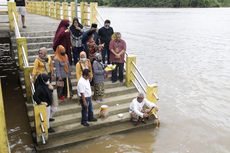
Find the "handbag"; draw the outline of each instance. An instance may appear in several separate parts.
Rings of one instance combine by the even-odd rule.
[[[56,83],[56,86],[59,87],[64,87],[64,81],[59,81],[59,79]]]

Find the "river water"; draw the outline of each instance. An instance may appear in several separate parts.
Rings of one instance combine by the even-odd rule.
[[[158,82],[160,99],[158,103],[160,108],[159,115],[161,123],[160,127],[156,129],[151,129],[104,137],[87,142],[81,143],[80,145],[56,151],[62,153],[66,152],[73,153],[173,153],[230,153],[230,147],[230,68],[230,12],[230,8],[198,9],[170,9],[134,8],[98,8],[104,19],[108,18],[112,21],[112,25],[115,31],[121,32],[123,38],[127,43],[127,52],[137,55],[137,64],[149,83]]]
[[[151,83],[158,82],[160,99],[158,103],[160,109],[159,113],[161,124],[160,128],[154,130],[152,129],[124,134],[100,138],[63,151],[63,152],[94,153],[98,152],[103,153],[186,153],[230,153],[230,42],[230,8],[194,9],[163,9],[141,8],[100,8],[99,10],[103,17],[111,20],[114,31],[120,31],[127,44],[128,52],[137,55],[137,64],[146,78]]]

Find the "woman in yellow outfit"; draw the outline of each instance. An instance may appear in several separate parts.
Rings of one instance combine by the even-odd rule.
[[[52,61],[52,58],[49,56],[47,56],[47,49],[45,47],[41,47],[43,48],[40,48],[38,52],[38,56],[35,60],[34,63],[34,67],[32,73],[33,79],[35,80],[38,75],[44,73],[49,75],[51,79],[52,77],[53,79],[54,69]]]
[[[92,66],[90,60],[86,58],[86,54],[83,50],[80,54],[80,59],[76,65],[76,73],[77,83],[78,81],[82,75],[83,70],[85,69],[89,69],[90,73],[90,80],[91,82],[93,77]]]

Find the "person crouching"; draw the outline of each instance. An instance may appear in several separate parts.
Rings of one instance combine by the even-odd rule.
[[[138,93],[138,94],[137,98],[134,98],[131,103],[130,106],[129,112],[131,117],[131,121],[136,125],[141,121],[141,122],[145,123],[145,119],[147,119],[151,114],[152,109],[155,108],[157,110],[158,110],[157,106],[153,103],[149,101],[145,98],[144,99],[144,94],[142,93]],[[146,107],[147,107],[147,109],[143,109]]]

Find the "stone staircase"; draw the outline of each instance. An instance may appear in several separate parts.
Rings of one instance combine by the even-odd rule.
[[[132,125],[129,120],[130,117],[128,111],[130,102],[137,94],[137,90],[134,86],[132,87],[127,87],[118,83],[120,82],[113,83],[110,81],[110,77],[106,79],[105,84],[105,92],[104,101],[100,103],[96,103],[95,101],[92,101],[94,109],[94,113],[97,118],[99,111],[101,105],[105,104],[109,106],[109,114],[107,118],[103,119],[99,118],[97,122],[90,122],[90,127],[85,127],[80,124],[81,116],[81,107],[79,104],[78,99],[76,95],[76,74],[74,65],[72,68],[71,79],[73,90],[74,95],[72,99],[67,100],[63,103],[59,103],[58,110],[54,116],[55,120],[54,122],[51,122],[51,126],[57,132],[49,134],[48,144],[44,145],[38,145],[36,149],[40,152],[48,152],[71,145],[99,137],[105,135],[117,133],[126,131],[138,128],[142,128],[155,125],[156,121],[151,119],[147,124],[142,124],[138,126]],[[36,58],[38,49],[41,47],[46,47],[48,50],[48,54],[53,54],[52,45],[52,40],[54,35],[54,31],[46,31],[48,32],[25,33],[21,35],[27,38],[28,48],[28,57],[29,65],[33,65],[34,59]],[[27,104],[28,115],[31,127],[34,127],[34,119],[33,108],[32,104]],[[12,44],[15,54],[15,58],[17,61],[16,45],[15,40],[12,36]],[[25,88],[24,84],[23,73],[19,72],[21,77],[20,76],[20,80],[25,94]],[[124,115],[122,118],[117,117],[120,112]]]

